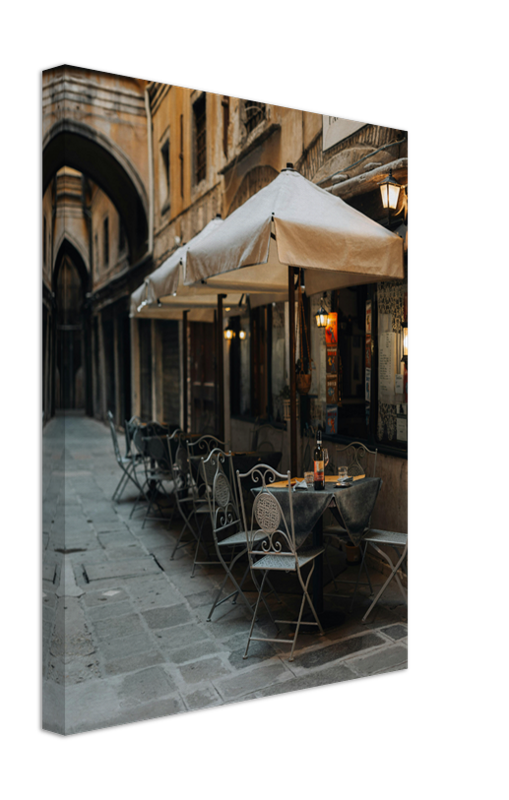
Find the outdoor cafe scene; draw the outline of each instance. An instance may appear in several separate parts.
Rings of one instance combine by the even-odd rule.
[[[43,454],[44,727],[65,734],[288,692],[407,668],[407,421],[408,417],[407,138],[406,131],[64,66],[43,74],[44,193],[43,204],[43,377],[44,411]],[[82,109],[58,111],[58,98],[82,92]]]

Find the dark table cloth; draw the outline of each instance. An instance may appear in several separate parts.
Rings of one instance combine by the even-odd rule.
[[[301,546],[307,536],[317,524],[329,505],[341,525],[347,530],[350,538],[354,544],[359,544],[368,525],[382,481],[378,478],[364,478],[354,482],[349,487],[337,488],[332,484],[327,485],[324,491],[316,491],[312,488],[296,488],[292,493],[295,534],[297,547]],[[286,519],[289,524],[289,502],[288,489],[282,487],[268,488],[276,495]],[[261,490],[253,489],[254,494]]]

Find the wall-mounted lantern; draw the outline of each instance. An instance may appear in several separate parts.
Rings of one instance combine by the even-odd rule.
[[[320,307],[316,313],[315,316],[316,323],[318,328],[324,328],[327,326],[328,318],[328,312],[325,308],[324,304],[325,300],[325,296],[322,296],[321,301]]]
[[[406,321],[402,323],[403,339],[403,355],[401,361],[407,368],[408,364],[408,330],[407,323]]]
[[[224,338],[227,340],[232,340],[236,335],[236,333],[234,329],[229,325],[224,330]]]
[[[401,186],[392,176],[392,169],[390,169],[389,174],[379,185],[381,193],[383,208],[393,209],[397,208]]]
[[[247,334],[245,330],[244,329],[240,329],[238,335],[240,340],[245,340],[247,336]]]

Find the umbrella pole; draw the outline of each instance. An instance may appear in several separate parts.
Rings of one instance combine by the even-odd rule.
[[[219,411],[218,415],[219,433],[218,438],[224,442],[224,358],[223,335],[223,299],[227,296],[224,294],[218,294],[217,307],[217,370],[218,392],[218,399]]]
[[[291,472],[292,476],[296,476],[297,472],[297,437],[296,414],[296,389],[295,356],[295,280],[296,268],[289,266],[288,271],[289,322],[290,348],[290,442]]]
[[[187,322],[188,312],[186,309],[183,313],[183,322],[182,326],[183,336],[182,346],[183,360],[183,371],[182,369],[183,389],[182,393],[183,401],[183,429],[186,434],[188,430],[188,363],[187,340],[187,329],[188,327]]]

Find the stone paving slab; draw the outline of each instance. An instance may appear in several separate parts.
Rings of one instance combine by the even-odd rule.
[[[141,558],[125,559],[118,562],[114,562],[90,565],[86,570],[89,582],[103,579],[118,578],[126,578],[144,575],[145,576],[161,572],[151,557]]]

